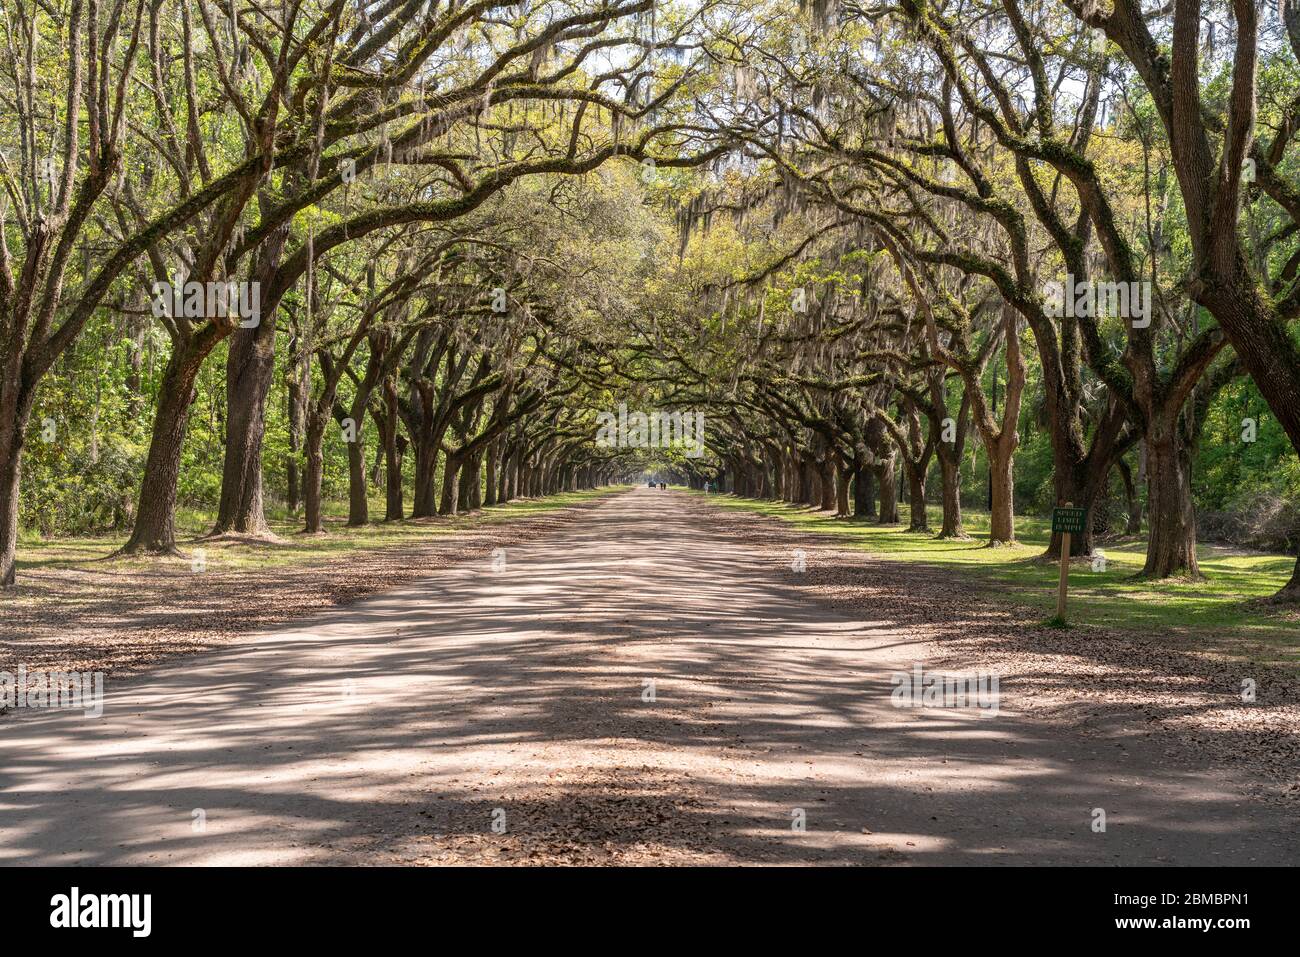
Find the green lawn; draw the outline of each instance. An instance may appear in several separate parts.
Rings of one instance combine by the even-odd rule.
[[[1197,556],[1205,580],[1152,582],[1133,579],[1145,561],[1145,541],[1123,540],[1098,546],[1105,556],[1105,570],[1093,570],[1092,564],[1078,561],[1071,565],[1068,618],[1071,624],[1188,635],[1208,649],[1300,662],[1300,616],[1257,601],[1274,593],[1288,580],[1296,559],[1292,557],[1201,545]],[[706,497],[715,504],[777,517],[805,531],[834,536],[837,541],[880,558],[958,568],[977,589],[1030,606],[1044,619],[1054,615],[1059,564],[1041,561],[1050,535],[1050,523],[1042,518],[1017,517],[1017,546],[987,548],[988,512],[966,511],[962,516],[970,541],[940,540],[929,534],[907,532],[906,525],[880,526],[872,520],[836,519],[832,515],[782,503],[711,494]],[[932,528],[939,529],[942,515],[936,506],[929,515]]]
[[[357,550],[418,545],[431,537],[475,525],[489,524],[533,516],[621,490],[624,486],[561,494],[535,499],[521,499],[466,515],[391,522],[374,521],[366,526],[350,528],[345,525],[347,510],[346,502],[326,503],[326,534],[302,535],[303,520],[282,510],[268,509],[267,520],[279,542],[207,542],[196,539],[212,527],[215,513],[191,510],[177,512],[178,539],[182,553],[193,555],[197,549],[204,549],[210,562],[218,557],[222,569],[261,568],[322,562]],[[109,556],[126,541],[125,533],[115,535],[44,540],[28,536],[20,537],[18,552],[18,573],[40,567],[81,567]],[[370,501],[371,518],[384,515],[383,498]],[[119,560],[122,566],[155,561],[149,558]]]

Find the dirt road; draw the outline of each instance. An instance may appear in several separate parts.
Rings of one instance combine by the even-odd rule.
[[[896,708],[891,675],[925,665],[928,645],[887,621],[851,617],[792,588],[790,569],[732,532],[729,518],[683,492],[638,489],[607,499],[549,537],[437,573],[422,581],[110,684],[102,717],[22,708],[0,718],[0,864],[519,863],[1284,864],[1300,859],[1296,829],[1285,809],[1250,801],[1224,775],[1175,763],[1155,744],[1082,736],[1018,710],[1016,693],[1003,689],[996,708]]]

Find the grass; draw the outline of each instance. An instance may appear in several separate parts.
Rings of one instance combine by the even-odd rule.
[[[518,499],[504,505],[488,507],[472,514],[376,523],[352,528],[346,527],[346,502],[326,503],[326,534],[302,535],[303,520],[283,510],[268,510],[267,521],[279,541],[255,542],[234,541],[206,542],[200,539],[213,525],[214,513],[182,509],[177,516],[179,550],[188,556],[203,548],[210,562],[219,554],[222,570],[278,567],[327,561],[354,551],[418,545],[432,537],[468,527],[526,518],[616,492],[621,486],[601,489],[562,493],[538,499]],[[113,535],[60,538],[48,540],[25,536],[19,539],[18,574],[37,568],[84,568],[109,556],[126,541],[126,532]],[[157,561],[148,557],[117,560],[122,567]],[[370,514],[382,516],[385,505],[381,499],[370,502]]]
[[[1278,591],[1288,580],[1295,563],[1294,557],[1206,545],[1198,546],[1198,561],[1204,580],[1147,581],[1134,578],[1145,562],[1145,540],[1123,539],[1098,545],[1105,558],[1104,570],[1079,560],[1071,563],[1068,625],[1149,632],[1158,631],[1197,638],[1206,648],[1300,663],[1300,616],[1259,601]],[[1019,603],[1033,610],[1042,621],[1054,616],[1059,564],[1041,560],[1050,537],[1050,521],[1033,517],[1017,516],[1017,545],[988,548],[989,513],[964,510],[963,522],[971,540],[942,540],[929,533],[908,532],[905,525],[879,526],[874,519],[835,519],[832,514],[776,502],[708,493],[707,498],[717,505],[778,517],[803,531],[832,536],[839,542],[879,558],[957,569],[980,592]],[[928,516],[933,530],[941,526],[941,511],[935,507]]]

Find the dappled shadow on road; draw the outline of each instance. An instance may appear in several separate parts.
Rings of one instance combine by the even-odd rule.
[[[216,646],[237,635],[303,616],[311,611],[341,605],[506,545],[549,533],[594,505],[594,500],[531,517],[499,521],[488,515],[410,519],[392,525],[403,528],[434,526],[437,533],[417,540],[395,536],[393,543],[353,548],[338,556],[312,560],[277,558],[277,554],[294,551],[285,541],[257,540],[257,557],[227,562],[222,544],[239,540],[239,535],[185,543],[185,558],[119,559],[100,558],[73,565],[65,560],[49,564],[21,562],[18,588],[0,600],[0,670],[14,671],[20,662],[31,669],[98,670],[125,674]],[[196,564],[199,546],[203,548],[203,563]]]
[[[936,645],[939,656],[1000,672],[1021,695],[1021,704],[1083,726],[1129,736],[1162,737],[1161,748],[1181,749],[1173,759],[1189,764],[1218,764],[1240,782],[1280,799],[1300,797],[1300,683],[1295,669],[1250,661],[1240,647],[1227,654],[1203,637],[1194,642],[1174,629],[1120,631],[1094,626],[1065,630],[1048,626],[1034,610],[1017,601],[1000,601],[996,592],[951,569],[873,558],[858,551],[829,547],[817,536],[801,536],[774,522],[742,519],[745,540],[756,547],[806,548],[809,568],[795,586],[810,600],[821,601],[844,615],[878,617]],[[1196,598],[1180,596],[1179,602],[1196,608]]]
[[[925,658],[927,642],[907,618],[925,611],[882,598],[872,615],[829,612],[770,551],[740,543],[705,507],[677,495],[637,490],[537,543],[509,549],[498,571],[486,560],[313,618],[309,624],[199,657],[117,686],[100,722],[65,713],[28,713],[0,721],[0,863],[198,861],[620,863],[686,862],[953,863],[1280,863],[1295,859],[1296,841],[1285,814],[1248,803],[1195,768],[1171,761],[1140,733],[1080,738],[1026,714],[1019,699],[1053,680],[1050,674],[1021,675],[1003,687],[1001,713],[891,707],[891,674]],[[1096,808],[1106,811],[1106,832],[1093,831]],[[993,613],[973,606],[956,623]]]

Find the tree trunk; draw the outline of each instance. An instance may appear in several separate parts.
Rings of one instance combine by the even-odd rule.
[[[964,539],[968,537],[962,525],[960,498],[960,459],[955,450],[946,455],[940,450],[940,460],[942,484],[943,512],[942,527],[938,537]]]
[[[1100,490],[1100,485],[1081,478],[1066,475],[1057,479],[1054,483],[1058,505],[1070,501],[1074,507],[1086,508],[1088,514],[1083,532],[1071,535],[1070,555],[1074,557],[1091,556],[1095,545],[1093,512]],[[1048,548],[1043,557],[1047,559],[1059,560],[1061,545],[1061,533],[1053,533],[1049,541]]]
[[[305,441],[305,486],[304,490],[305,506],[305,533],[319,533],[324,532],[322,506],[323,460],[323,438],[329,414],[314,409],[310,412]]]
[[[785,472],[781,458],[778,454],[768,447],[766,453],[767,466],[772,478],[772,483],[769,490],[769,497],[779,500],[785,498]],[[707,481],[706,476],[700,476],[702,488]]]
[[[873,477],[870,467],[863,461],[857,461],[855,465],[854,488],[854,513],[859,517],[875,517],[876,509]]]
[[[348,411],[348,417],[353,421],[353,441],[347,444],[349,475],[349,507],[347,525],[352,528],[369,524],[368,492],[369,493],[366,464],[366,448],[363,436],[363,429],[369,407],[370,397],[376,386],[380,370],[380,361],[373,351],[366,372],[359,384]],[[379,462],[376,455],[376,469]]]
[[[485,507],[490,507],[496,504],[497,498],[497,489],[498,459],[500,450],[498,442],[492,442],[489,447],[485,459],[484,494],[483,503]]]
[[[899,524],[897,493],[897,482],[895,472],[895,464],[892,458],[879,466],[876,474],[880,492],[880,498],[878,524]]]
[[[1207,259],[1215,268],[1207,283],[1198,276],[1189,289],[1194,299],[1212,313],[1290,440],[1293,450],[1300,452],[1300,352],[1287,322],[1259,287],[1258,278],[1244,255],[1236,229],[1204,236],[1193,236],[1201,245],[1217,247]],[[1192,183],[1206,175],[1198,166],[1194,149],[1189,156],[1179,149],[1174,156],[1185,199]],[[1274,598],[1280,602],[1300,601],[1300,561],[1290,582]],[[1293,31],[1294,2],[1283,12],[1288,29]],[[1148,461],[1148,472],[1154,472],[1154,461]],[[1201,222],[1214,222],[1208,215]],[[1150,520],[1153,529],[1156,523],[1153,515]]]
[[[910,518],[908,532],[929,532],[927,508],[925,472],[918,468],[905,466],[904,470],[908,481],[909,506]]]
[[[226,393],[228,414],[221,496],[217,520],[213,531],[215,535],[231,532],[254,535],[266,534],[267,528],[263,507],[262,448],[265,431],[265,402],[273,379],[275,334],[274,315],[263,315],[259,325],[250,329],[239,329],[232,336],[228,353]]]
[[[1176,423],[1156,422],[1153,429],[1154,433],[1146,438],[1148,461],[1148,512],[1150,533],[1146,561],[1141,577],[1162,578],[1178,575],[1199,577],[1196,553],[1196,520],[1190,485],[1191,457],[1183,442],[1179,440]]]
[[[368,487],[366,469],[365,450],[358,425],[355,441],[347,444],[347,449],[349,472],[349,513],[347,523],[349,527],[363,526],[369,523],[368,502]]]
[[[416,518],[433,516],[436,512],[435,501],[435,485],[437,464],[440,450],[436,444],[428,441],[414,442],[415,460],[414,480],[415,484],[412,517]]]
[[[515,449],[508,444],[503,453],[499,495],[497,500],[501,504],[505,504],[511,501],[515,494],[515,484],[516,470],[514,466]]]
[[[19,515],[19,504],[22,442],[20,437],[16,439],[14,433],[21,435],[22,430],[15,422],[9,434],[3,435],[4,445],[4,454],[0,464],[0,587],[11,588],[16,584],[16,550]]]
[[[461,461],[458,454],[448,454],[444,462],[444,466],[441,499],[438,509],[438,515],[456,515],[458,504],[458,480],[461,467]]]
[[[262,446],[265,430],[266,403],[273,380],[278,303],[269,297],[290,231],[287,226],[274,231],[258,250],[249,278],[259,283],[259,322],[251,328],[240,327],[231,332],[226,371],[227,427],[220,503],[213,535],[234,531],[246,534],[264,534],[267,530],[263,509]],[[263,213],[269,212],[270,197],[264,194],[258,197]]]
[[[1093,529],[1092,510],[1102,483],[1088,480],[1092,456],[1077,454],[1075,443],[1070,439],[1068,427],[1063,423],[1052,423],[1053,464],[1053,483],[1057,506],[1071,501],[1074,506],[1086,508],[1089,514],[1083,532],[1071,535],[1070,556],[1091,556],[1095,540]],[[1059,559],[1061,548],[1061,534],[1053,532],[1043,558],[1052,560]]]
[[[1004,304],[1003,313],[1007,374],[1005,399],[1000,422],[993,419],[997,412],[996,389],[996,373],[994,380],[994,397],[991,410],[986,400],[977,376],[968,369],[964,373],[966,393],[974,412],[973,419],[985,448],[989,464],[990,546],[1015,543],[1014,488],[1014,455],[1020,444],[1018,425],[1027,370],[1020,346],[1018,314],[1013,308]]]
[[[174,348],[167,364],[159,391],[150,444],[141,484],[134,528],[126,544],[119,550],[119,554],[155,553],[172,554],[177,553],[174,522],[179,472],[189,414],[195,395],[195,380],[211,346],[191,344]]]
[[[296,513],[301,505],[301,494],[299,480],[299,459],[302,449],[302,439],[305,428],[306,404],[310,389],[309,366],[306,357],[293,356],[288,375],[288,407],[287,411],[288,425],[289,453],[286,465],[287,491],[287,507],[291,513]]]
[[[473,511],[479,507],[479,489],[480,485],[479,476],[480,461],[477,455],[471,455],[466,460],[460,471],[458,498],[462,508],[466,511]]]
[[[383,446],[386,495],[385,521],[401,520],[404,516],[402,485],[402,458],[399,443],[399,421],[398,398],[395,382],[390,378],[383,382],[384,417],[379,423]]]
[[[404,509],[402,475],[402,457],[395,435],[392,444],[385,448],[386,507],[385,514],[385,521],[402,520],[404,516]]]
[[[851,514],[850,501],[850,482],[853,472],[851,466],[839,468],[836,473],[836,509],[837,517],[846,518]]]
[[[5,382],[0,387],[0,587],[11,588],[16,584],[16,552],[18,531],[22,450],[25,442],[25,431],[30,415],[34,393],[22,388],[21,365],[14,356],[7,365]]]
[[[526,466],[523,460],[522,451],[517,451],[512,460],[510,499],[528,497],[527,475]]]
[[[1300,602],[1300,557],[1298,557],[1290,581],[1270,600],[1276,603],[1285,603]]]
[[[819,464],[820,494],[819,509],[823,511],[833,511],[836,507],[836,469],[833,455],[828,451]]]
[[[990,529],[989,543],[993,545],[1002,544],[1013,544],[1015,540],[1014,497],[1014,447],[1009,448],[1002,442],[996,442],[986,448],[989,459],[991,494]]]
[[[816,476],[811,459],[800,459],[800,482],[798,503],[812,506],[817,501],[816,490]]]

